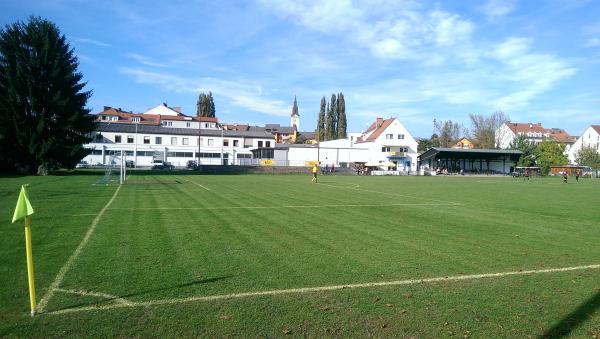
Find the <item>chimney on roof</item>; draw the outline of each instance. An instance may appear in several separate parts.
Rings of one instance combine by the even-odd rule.
[[[539,122],[536,124],[541,127],[541,123]]]
[[[103,109],[105,111],[109,110],[113,107],[108,106],[104,106]]]
[[[378,128],[382,126],[383,122],[383,118],[379,117],[377,117],[376,122],[376,128]]]
[[[182,108],[180,107],[173,107],[172,109],[177,112],[180,113],[182,113]]]

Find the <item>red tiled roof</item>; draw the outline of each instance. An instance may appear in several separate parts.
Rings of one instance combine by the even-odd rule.
[[[366,140],[367,141],[373,141],[377,139],[389,125],[393,122],[394,118],[390,118],[382,121],[375,129],[369,136]],[[373,124],[377,124],[378,121],[377,121]]]
[[[539,123],[534,124],[532,123],[518,123],[508,122],[504,124],[516,135],[523,135],[529,137],[533,137],[527,134],[530,133],[537,133],[541,134],[540,138],[548,137],[553,139],[560,143],[575,143],[575,138],[569,135],[565,130],[558,128],[545,128]]]
[[[111,121],[111,123],[129,123],[133,122],[133,117],[140,117],[140,124],[159,124],[161,120],[188,121],[213,122],[218,123],[218,118],[214,117],[192,117],[181,114],[175,116],[165,115],[149,114],[137,113],[122,111],[121,109],[105,106],[103,111],[98,113],[97,116],[98,116],[97,120],[101,122],[100,117],[101,115],[110,116],[116,116],[120,119],[116,121]]]
[[[377,118],[375,122],[370,125],[368,129],[363,133],[366,134],[372,131],[372,132],[365,140],[364,136],[357,138],[356,143],[366,142],[370,142],[376,140],[383,132],[393,121],[396,118],[392,118],[384,120],[383,118]]]
[[[600,125],[591,125],[591,126],[596,132],[600,134]]]

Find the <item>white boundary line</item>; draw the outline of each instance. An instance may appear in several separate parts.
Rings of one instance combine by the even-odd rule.
[[[126,299],[116,296],[104,293],[94,292],[82,290],[76,290],[68,289],[56,288],[55,291],[58,292],[81,295],[82,296],[91,296],[104,298],[112,300],[121,304],[133,306],[133,303],[129,301]]]
[[[212,191],[210,189],[198,183],[188,179],[181,179],[187,181],[204,189],[208,191]]]
[[[109,210],[128,210],[132,211],[137,210],[220,210],[243,209],[264,209],[297,208],[318,208],[341,207],[383,207],[406,206],[454,206],[454,203],[397,203],[393,204],[333,204],[311,205],[292,205],[270,206],[240,206],[218,207],[136,207],[131,208],[125,207],[119,207],[109,208]]]
[[[39,313],[43,312],[48,302],[53,296],[55,292],[63,281],[66,274],[89,240],[101,218],[105,212],[115,199],[122,186],[119,185],[111,198],[98,214],[96,215],[84,237],[76,249],[67,260],[58,273],[55,279],[45,294],[40,301],[37,308]]]
[[[337,185],[326,184],[317,182],[317,184],[336,188],[347,189],[361,191],[369,192],[373,193],[389,195],[402,197],[416,199],[421,199],[426,200],[458,206],[463,205],[462,203],[447,201],[418,196],[401,194],[388,192],[382,192],[373,190],[365,189],[357,187],[335,186]]]
[[[50,312],[46,314],[63,314],[88,311],[95,311],[129,307],[144,307],[195,302],[205,302],[229,299],[237,299],[261,296],[272,296],[288,294],[298,294],[349,289],[367,288],[389,286],[413,285],[418,284],[442,282],[472,280],[501,277],[527,275],[562,272],[592,269],[600,269],[600,264],[547,269],[511,271],[507,272],[466,275],[440,277],[419,279],[399,280],[393,281],[352,284],[288,289],[248,292],[218,295],[156,300],[141,302],[133,302],[96,306],[90,306],[64,309]]]

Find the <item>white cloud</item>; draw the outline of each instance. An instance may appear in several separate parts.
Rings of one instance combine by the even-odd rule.
[[[480,7],[480,10],[491,20],[508,15],[510,13],[515,9],[516,5],[516,0],[488,0],[484,5]]]
[[[553,55],[547,54],[534,53],[530,51],[531,40],[522,38],[509,38],[496,47],[490,57],[495,59],[500,63],[501,67],[497,73],[495,80],[506,82],[514,89],[507,91],[510,93],[501,97],[496,100],[496,105],[498,109],[506,109],[523,106],[529,103],[532,98],[552,88],[557,82],[574,74],[577,70],[575,67]]]
[[[474,29],[474,23],[458,15],[438,10],[434,10],[423,14],[418,11],[418,6],[411,2],[375,1],[326,0],[317,2],[303,1],[261,0],[263,4],[300,25],[310,30],[331,35],[343,35],[350,44],[369,49],[375,57],[386,59],[416,59],[422,57],[428,47],[448,47],[469,39]]]
[[[106,43],[96,40],[85,38],[74,38],[73,40],[76,42],[87,44],[89,44],[101,47],[112,47],[110,44]]]
[[[167,65],[165,64],[154,61],[147,57],[134,53],[128,53],[127,56],[128,57],[135,60],[140,63],[147,66],[158,67],[167,67]]]
[[[215,96],[221,96],[229,99],[232,104],[252,111],[269,115],[280,116],[288,116],[291,109],[287,104],[282,101],[264,97],[262,87],[255,83],[237,79],[235,80],[225,80],[206,77],[181,77],[170,73],[149,71],[135,68],[122,68],[121,72],[132,77],[135,81],[139,83],[159,86],[165,90],[180,93],[191,93],[196,94],[203,92],[212,91]]]
[[[587,40],[585,44],[585,47],[596,47],[600,46],[600,38],[591,38]]]

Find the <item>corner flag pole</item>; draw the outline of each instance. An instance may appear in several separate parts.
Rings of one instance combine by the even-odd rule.
[[[22,185],[17,204],[13,216],[12,223],[24,218],[25,226],[25,232],[26,254],[27,262],[28,280],[30,300],[31,314],[32,318],[35,315],[36,303],[34,272],[31,238],[30,215],[34,213],[34,211],[28,199],[26,185]]]
[[[30,296],[30,302],[31,314],[32,318],[35,314],[36,304],[35,281],[34,276],[34,271],[32,251],[31,238],[30,217],[27,215],[24,220],[25,220],[25,231],[26,249],[27,265],[28,277],[28,281]]]

